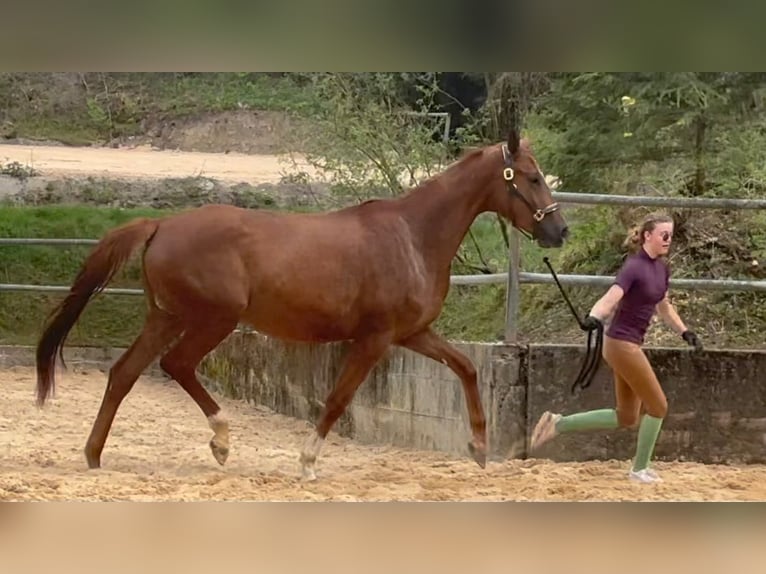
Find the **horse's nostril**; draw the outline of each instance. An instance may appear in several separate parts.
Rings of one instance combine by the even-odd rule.
[[[565,239],[569,236],[569,230],[568,226],[566,226],[562,229],[561,236],[564,240]]]

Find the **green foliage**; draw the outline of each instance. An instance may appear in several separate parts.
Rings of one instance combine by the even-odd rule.
[[[764,74],[675,72],[671,73],[608,73],[562,74],[556,77],[532,121],[532,129],[550,142],[537,150],[540,161],[563,180],[563,188],[586,192],[656,195],[707,195],[723,197],[761,197],[766,183],[766,117],[762,103]],[[596,272],[614,269],[619,262],[621,235],[649,209],[605,208],[581,208],[572,213],[572,240],[564,250],[562,262],[568,269]],[[675,210],[676,220],[693,227],[695,220],[706,217],[704,213]]]
[[[716,167],[734,158],[719,156],[719,151],[739,149],[738,134],[742,129],[762,131],[763,74],[739,73],[658,72],[650,73],[597,73],[562,73],[553,79],[552,88],[540,101],[536,121],[550,133],[558,134],[555,150],[544,160],[569,189],[609,191],[627,183],[607,176],[617,167],[631,170],[633,183],[639,182],[645,173],[659,170],[666,171],[664,193],[689,193],[696,195],[714,191],[721,183],[715,176]]]
[[[415,109],[405,103],[405,89],[413,80],[408,73],[311,73],[304,78],[320,105],[312,118],[312,130],[301,144],[308,161],[325,172],[341,201],[363,201],[373,196],[387,195],[396,196],[441,168],[446,157],[445,145],[433,140],[432,135],[439,126],[433,119],[419,113],[429,108],[436,90],[432,75],[419,76],[416,88],[419,95]]]
[[[4,163],[0,162],[0,175],[6,175],[22,181],[26,180],[30,177],[39,176],[39,172],[31,166],[25,165],[15,161],[14,162]]]
[[[505,305],[506,291],[504,285],[485,285],[483,286],[452,286],[446,300],[442,313],[435,323],[434,328],[437,332],[451,340],[466,341],[497,341],[502,340],[504,335]]]

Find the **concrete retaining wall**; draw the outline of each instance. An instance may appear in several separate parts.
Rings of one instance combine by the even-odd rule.
[[[706,351],[696,355],[686,348],[646,349],[667,395],[671,408],[655,452],[658,459],[706,462],[766,462],[766,351]],[[336,424],[333,430],[363,443],[389,444],[466,455],[470,431],[460,380],[446,366],[406,350],[392,349],[360,388],[345,415]],[[569,412],[614,405],[611,371],[604,362],[591,387],[573,396],[569,390],[585,350],[578,346],[540,345],[521,347],[498,344],[458,344],[474,362],[479,373],[480,390],[488,422],[491,458],[526,457],[526,438],[543,410]],[[248,333],[235,333],[222,343],[202,364],[202,372],[217,382],[214,386],[225,394],[270,407],[277,412],[315,422],[339,372],[345,347],[341,344],[319,346],[283,343]],[[556,460],[629,459],[635,448],[635,431],[621,430],[562,436],[539,451],[536,456]]]
[[[116,347],[71,347],[67,346],[64,350],[64,357],[67,367],[75,367],[81,370],[90,369],[101,370],[106,372],[127,349]],[[35,348],[31,346],[19,345],[0,345],[0,368],[6,369],[16,367],[35,367]],[[158,361],[154,361],[145,371],[146,375],[159,376],[164,375],[159,367]]]

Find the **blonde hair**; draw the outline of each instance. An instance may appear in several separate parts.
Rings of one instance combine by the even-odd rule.
[[[673,218],[669,215],[662,213],[654,213],[645,217],[640,224],[631,228],[622,246],[627,248],[632,252],[636,252],[644,244],[644,233],[653,231],[657,224],[662,223],[673,223]]]

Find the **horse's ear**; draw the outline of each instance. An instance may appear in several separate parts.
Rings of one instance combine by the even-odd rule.
[[[520,145],[520,137],[518,132],[516,128],[512,127],[509,132],[508,139],[508,148],[511,154],[516,155]]]

